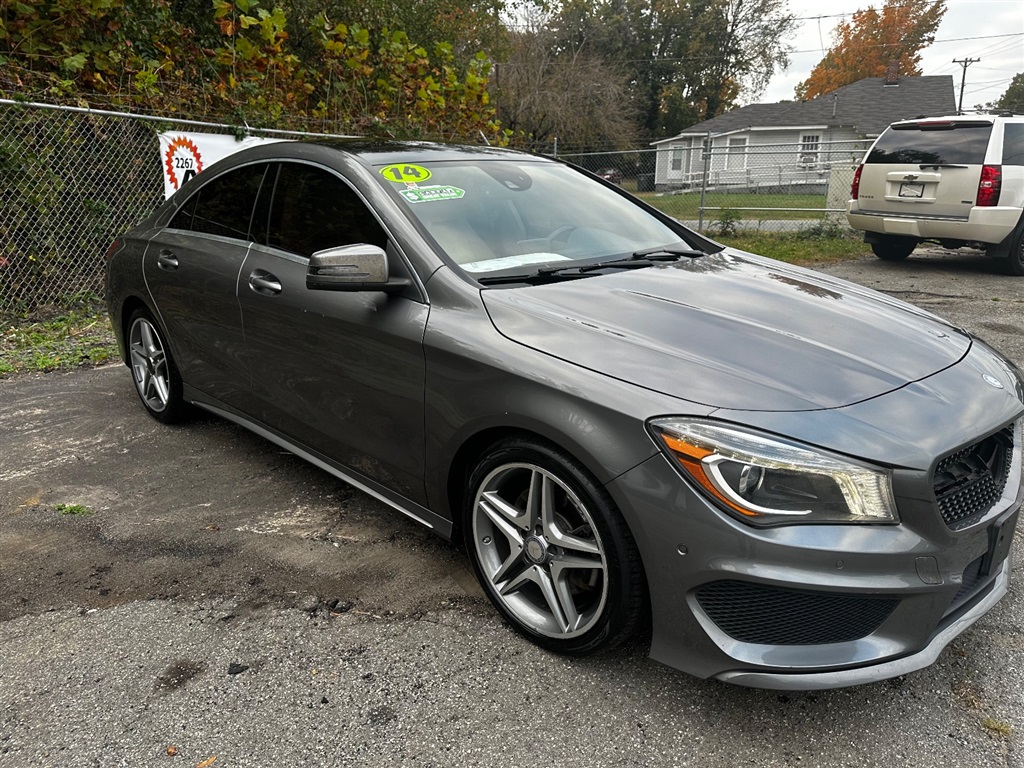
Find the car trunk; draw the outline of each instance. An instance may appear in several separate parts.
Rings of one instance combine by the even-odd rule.
[[[885,131],[873,147],[866,160],[862,171],[859,195],[861,211],[920,217],[968,218],[971,208],[975,206],[992,125],[991,121],[969,120],[931,121],[923,120],[893,125]]]

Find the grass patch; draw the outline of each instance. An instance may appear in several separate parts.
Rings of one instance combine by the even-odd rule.
[[[710,193],[705,196],[705,208],[720,209],[724,210],[705,210],[704,217],[705,222],[714,221],[725,209],[755,208],[760,210],[734,211],[744,221],[752,223],[768,220],[820,220],[826,215],[821,209],[826,208],[826,195],[795,194]],[[698,220],[701,200],[699,191],[676,195],[658,195],[654,193],[639,193],[637,197],[673,217],[686,220]],[[809,209],[805,211],[775,210],[788,208]]]
[[[724,244],[753,253],[791,263],[804,265],[813,264],[830,263],[862,257],[870,253],[869,248],[862,240],[859,233],[836,236],[821,235],[816,236],[807,232],[783,233],[773,232],[754,232],[746,230],[739,230],[732,234],[711,234],[715,239]]]
[[[1012,732],[1012,728],[1008,723],[989,716],[984,718],[981,723],[983,728],[992,735],[1003,738],[1009,738]]]
[[[75,516],[88,516],[94,514],[94,511],[90,508],[84,505],[78,504],[57,504],[54,508],[60,515]]]
[[[69,308],[40,308],[27,315],[14,315],[0,318],[0,376],[29,372],[42,372],[96,366],[118,358],[118,349],[105,308],[96,298],[88,298]]]

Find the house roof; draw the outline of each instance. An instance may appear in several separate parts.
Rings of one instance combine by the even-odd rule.
[[[681,132],[679,136],[729,133],[750,128],[775,128],[813,126],[848,126],[866,137],[878,136],[891,122],[911,117],[955,114],[956,107],[952,75],[940,76],[900,77],[897,85],[885,85],[886,77],[866,78],[810,100],[747,105],[694,125]],[[666,139],[653,143],[658,144],[673,140]]]

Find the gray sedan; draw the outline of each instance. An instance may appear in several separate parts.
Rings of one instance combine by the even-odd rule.
[[[976,338],[921,310],[853,285],[715,244],[602,180],[552,160],[498,149],[354,141],[313,144],[282,142],[239,152],[198,175],[110,250],[107,293],[113,325],[142,403],[154,418],[174,423],[196,406],[243,425],[398,509],[444,537],[462,540],[485,591],[512,628],[547,649],[576,656],[610,648],[649,624],[652,658],[700,676],[753,686],[804,689],[871,682],[922,668],[1007,592],[1009,550],[1021,500],[1022,379],[1013,365]]]

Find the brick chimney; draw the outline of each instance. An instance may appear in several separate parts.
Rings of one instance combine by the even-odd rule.
[[[899,60],[890,60],[888,64],[883,86],[899,86]]]

